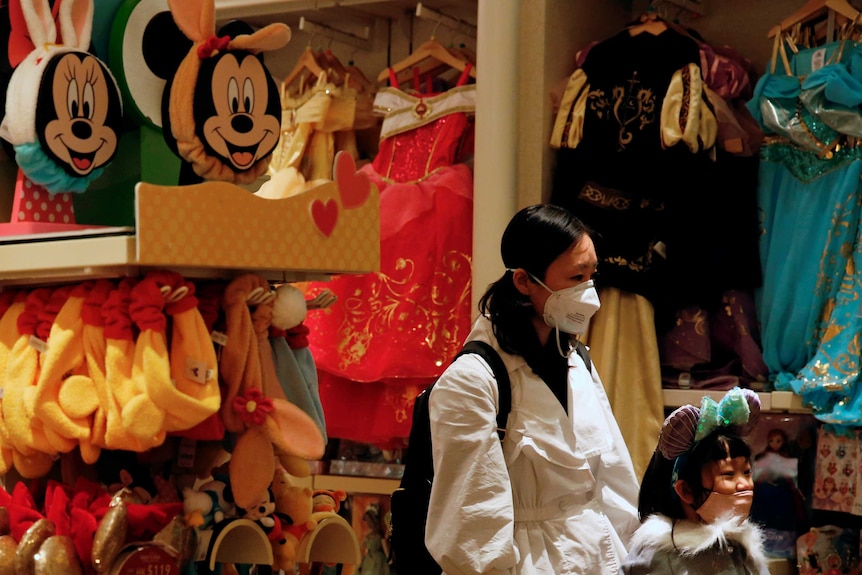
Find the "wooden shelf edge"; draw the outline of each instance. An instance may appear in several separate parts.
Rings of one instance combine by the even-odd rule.
[[[757,392],[761,402],[761,412],[784,413],[811,413],[811,410],[803,406],[801,398],[792,392],[784,391],[773,391],[771,392]],[[726,391],[716,390],[672,389],[662,389],[664,406],[668,408],[674,408],[687,404],[699,406],[703,397],[708,396],[717,401],[725,395]]]
[[[314,489],[342,490],[348,493],[362,493],[386,495],[391,495],[392,492],[399,487],[400,480],[396,479],[363,477],[340,475],[312,475],[312,483]]]

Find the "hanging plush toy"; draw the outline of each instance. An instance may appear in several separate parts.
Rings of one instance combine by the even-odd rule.
[[[115,155],[122,122],[122,107],[118,87],[107,67],[89,52],[94,7],[93,0],[61,0],[58,13],[59,32],[47,0],[15,0],[20,6],[34,49],[14,70],[7,89],[6,109],[0,133],[13,146],[20,171],[14,200],[12,222],[35,222],[45,224],[71,224],[75,221],[68,192],[83,192]]]
[[[164,93],[162,118],[165,138],[183,160],[189,163],[197,176],[206,180],[220,180],[244,184],[253,182],[266,171],[280,134],[281,108],[277,86],[264,66],[260,52],[282,48],[290,39],[290,29],[283,23],[271,24],[253,33],[216,36],[214,0],[169,0],[170,10],[178,27],[194,43]]]

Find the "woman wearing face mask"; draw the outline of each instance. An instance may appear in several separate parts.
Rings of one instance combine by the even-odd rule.
[[[630,552],[624,561],[623,573],[627,575],[692,575],[706,573],[718,575],[765,575],[769,573],[763,549],[763,539],[759,528],[748,519],[754,486],[751,469],[751,450],[743,438],[754,427],[760,411],[760,401],[753,391],[734,388],[717,404],[706,396],[700,407],[684,406],[674,411],[664,422],[657,446],[642,482],[638,511],[643,522],[633,537]]]
[[[491,369],[478,355],[462,355],[451,364],[432,389],[429,401],[434,472],[425,543],[445,574],[584,575],[618,574],[629,538],[637,526],[636,503],[638,484],[632,463],[597,373],[588,369],[573,345],[600,304],[592,280],[596,272],[597,256],[587,228],[562,207],[535,204],[520,211],[512,218],[502,237],[501,256],[507,271],[487,289],[479,304],[481,313],[467,339],[488,342],[499,352],[511,379],[511,408],[502,442],[497,432],[498,389]]]

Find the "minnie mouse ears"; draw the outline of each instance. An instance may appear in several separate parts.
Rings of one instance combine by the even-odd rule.
[[[748,435],[755,426],[760,415],[760,400],[756,393],[751,390],[736,387],[732,389],[718,402],[704,395],[700,408],[690,405],[679,407],[666,418],[661,430],[657,448],[665,459],[671,460],[691,450],[695,444],[718,428],[725,427],[730,431],[741,436]]]

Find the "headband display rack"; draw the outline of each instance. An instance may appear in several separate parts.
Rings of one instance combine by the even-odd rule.
[[[339,30],[327,25],[317,23],[309,20],[303,16],[299,19],[298,29],[302,31],[327,37],[337,42],[365,50],[370,50],[372,45],[371,28],[369,25],[364,26],[362,34],[358,35]]]
[[[438,23],[454,31],[473,38],[477,37],[477,26],[465,21],[431,9],[419,2],[416,7],[415,13],[416,17]]]

